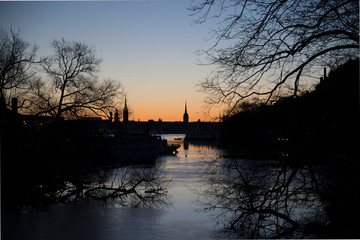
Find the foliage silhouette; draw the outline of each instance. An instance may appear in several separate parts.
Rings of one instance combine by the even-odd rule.
[[[239,112],[230,117],[224,119],[223,133],[220,137],[220,142],[225,145],[232,145],[239,150],[249,151],[253,150],[259,152],[259,148],[265,151],[272,151],[279,147],[285,150],[299,154],[302,152],[338,152],[355,156],[360,154],[356,145],[359,141],[357,137],[360,131],[358,123],[360,119],[359,84],[359,59],[351,60],[330,72],[329,76],[324,80],[319,83],[314,91],[306,93],[299,97],[293,97],[285,98],[272,105],[259,106]],[[289,141],[277,141],[283,138]]]

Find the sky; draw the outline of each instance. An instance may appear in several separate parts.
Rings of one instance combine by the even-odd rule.
[[[194,17],[190,16],[190,12],[187,8],[192,4],[191,0],[149,0],[145,1],[96,1],[34,2],[30,1],[22,2],[0,2],[0,27],[7,28],[19,29],[21,37],[28,42],[38,44],[38,57],[44,57],[53,53],[49,43],[55,39],[62,39],[80,41],[94,47],[98,56],[102,59],[98,75],[102,79],[112,79],[121,82],[126,92],[128,105],[132,113],[129,119],[137,121],[157,120],[160,118],[164,121],[182,121],[186,101],[190,121],[207,121],[219,115],[220,109],[214,109],[209,117],[204,111],[204,103],[205,95],[198,90],[197,83],[211,73],[212,66],[201,64],[206,62],[205,57],[197,55],[195,51],[208,49],[212,44],[208,40],[211,35],[210,31],[215,28],[210,23],[198,24],[193,23]]]

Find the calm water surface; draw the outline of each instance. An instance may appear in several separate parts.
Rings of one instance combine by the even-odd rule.
[[[2,235],[4,239],[126,239],[201,239],[224,238],[316,238],[319,233],[326,232],[326,227],[331,223],[328,219],[319,193],[327,184],[316,167],[308,164],[299,164],[285,159],[281,160],[252,160],[240,158],[226,158],[228,153],[220,150],[209,142],[183,142],[184,135],[161,135],[171,143],[181,144],[178,155],[159,156],[152,165],[120,168],[100,171],[97,175],[70,179],[65,185],[65,194],[77,191],[75,199],[93,199],[106,196],[106,200],[78,200],[65,204],[59,203],[40,208],[25,208],[19,212],[3,211]],[[112,201],[107,197],[114,192],[118,194]]]
[[[6,221],[3,225],[3,237],[9,239],[139,239],[208,239],[213,237],[212,232],[215,225],[210,219],[207,213],[195,210],[199,208],[195,203],[197,196],[195,192],[200,190],[204,187],[200,176],[203,171],[203,162],[220,155],[220,151],[208,143],[201,142],[184,144],[182,140],[174,140],[185,135],[162,135],[171,143],[182,143],[177,156],[161,156],[157,158],[156,163],[167,178],[172,179],[167,188],[167,203],[162,206],[133,208],[129,207],[121,207],[114,201],[80,200],[73,203],[63,204],[54,204],[46,207],[25,209],[20,212],[3,212]]]

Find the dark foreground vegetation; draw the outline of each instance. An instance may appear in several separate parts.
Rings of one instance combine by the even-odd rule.
[[[230,149],[227,156],[209,162],[206,168],[209,174],[205,174],[208,188],[200,195],[205,198],[201,205],[204,211],[214,210],[223,218],[222,222],[226,230],[218,234],[220,238],[240,237],[255,238],[360,238],[358,217],[360,213],[359,200],[360,185],[359,94],[359,60],[351,60],[332,72],[316,86],[315,90],[299,97],[285,98],[272,105],[263,106],[255,103],[244,103],[239,113],[224,119],[222,133],[219,137],[219,144]],[[18,209],[28,206],[36,206],[57,203],[65,203],[83,199],[93,199],[100,200],[115,199],[120,201],[122,206],[149,207],[167,204],[166,189],[169,181],[155,165],[155,150],[147,149],[161,144],[156,139],[142,135],[131,135],[121,123],[115,124],[108,120],[92,121],[65,121],[59,118],[17,114],[15,101],[12,109],[1,107],[1,160],[2,208]],[[305,208],[310,212],[302,212]]]
[[[360,213],[360,138],[359,67],[359,60],[351,60],[334,70],[320,82],[312,92],[307,92],[301,96],[282,99],[274,104],[262,106],[255,103],[246,103],[242,105],[242,111],[224,120],[223,132],[219,140],[221,145],[225,146],[231,150],[228,157],[242,157],[260,160],[277,160],[279,164],[296,172],[300,169],[310,169],[311,184],[306,188],[316,193],[324,204],[328,219],[321,223],[317,222],[309,223],[306,229],[312,237],[321,238],[360,238],[358,217]],[[255,204],[245,209],[253,214],[256,209],[260,220],[262,212],[264,218],[269,209],[257,209]],[[256,198],[259,193],[250,188],[252,198]],[[286,176],[287,184],[291,182],[294,174]],[[259,200],[273,195],[271,190],[269,194]],[[289,222],[291,226],[296,226],[295,222]],[[250,182],[254,180],[255,174],[250,178]],[[232,227],[239,222],[240,217],[234,223]],[[281,237],[295,237],[290,234]],[[278,182],[284,177],[276,177]],[[259,174],[260,169],[256,169],[255,173]],[[300,171],[300,177],[304,174]],[[302,198],[296,200],[302,202]]]
[[[247,152],[268,154],[275,150],[287,151],[291,155],[298,156],[303,153],[335,153],[354,157],[360,155],[359,142],[359,128],[360,113],[359,90],[359,60],[351,60],[333,71],[318,84],[314,91],[306,93],[299,97],[291,97],[282,99],[271,105],[260,105],[255,102],[247,102],[240,106],[243,110],[224,120],[224,124],[223,133],[220,137],[220,143]]]
[[[106,120],[60,120],[54,117],[42,117],[30,115],[22,115],[13,110],[2,108],[1,123],[1,163],[2,207],[16,208],[31,205],[39,205],[69,201],[69,199],[103,199],[120,197],[124,198],[130,195],[138,196],[140,201],[147,198],[137,193],[137,188],[148,188],[152,194],[159,192],[156,184],[163,185],[166,181],[158,180],[156,169],[144,171],[137,169],[137,165],[155,166],[155,159],[158,154],[171,153],[179,146],[168,146],[166,141],[143,133],[131,133],[123,123]],[[113,186],[115,180],[108,180],[109,174],[102,170],[123,167],[123,174],[119,178],[125,180],[117,187]]]

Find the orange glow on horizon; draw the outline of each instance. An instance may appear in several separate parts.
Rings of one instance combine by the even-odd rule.
[[[151,120],[157,121],[160,119],[167,122],[183,121],[184,107],[177,107],[172,108],[168,106],[161,107],[155,108],[157,107],[149,107],[143,106],[145,107],[134,107],[131,109],[132,113],[130,115],[130,120],[138,121],[138,120],[142,121],[146,121]],[[201,113],[201,109],[188,108],[189,122],[194,122],[199,120],[204,121],[210,120],[204,116],[205,115]]]
[[[127,106],[129,110],[129,121],[145,121],[152,120],[157,121],[160,119],[165,122],[183,122],[183,115],[185,111],[185,101],[187,104],[187,111],[189,118],[189,122],[196,122],[199,120],[202,122],[211,122],[218,121],[219,114],[223,112],[222,107],[214,107],[209,114],[204,108],[204,104],[202,96],[199,94],[194,94],[186,93],[186,91],[169,91],[147,92],[140,86],[130,90],[127,95]],[[120,107],[119,111],[123,111],[124,103],[120,103]]]
[[[145,121],[152,120],[157,121],[160,119],[165,122],[183,122],[183,115],[185,111],[185,100],[179,100],[168,98],[163,101],[160,99],[154,99],[145,101],[141,98],[134,100],[128,97],[127,104],[129,111],[129,121]],[[187,101],[187,111],[189,118],[189,122],[197,122],[199,119],[201,122],[208,121],[218,121],[214,119],[219,116],[217,108],[213,110],[211,116],[207,115],[203,108],[203,103],[200,101]],[[122,108],[119,110],[122,111]]]

